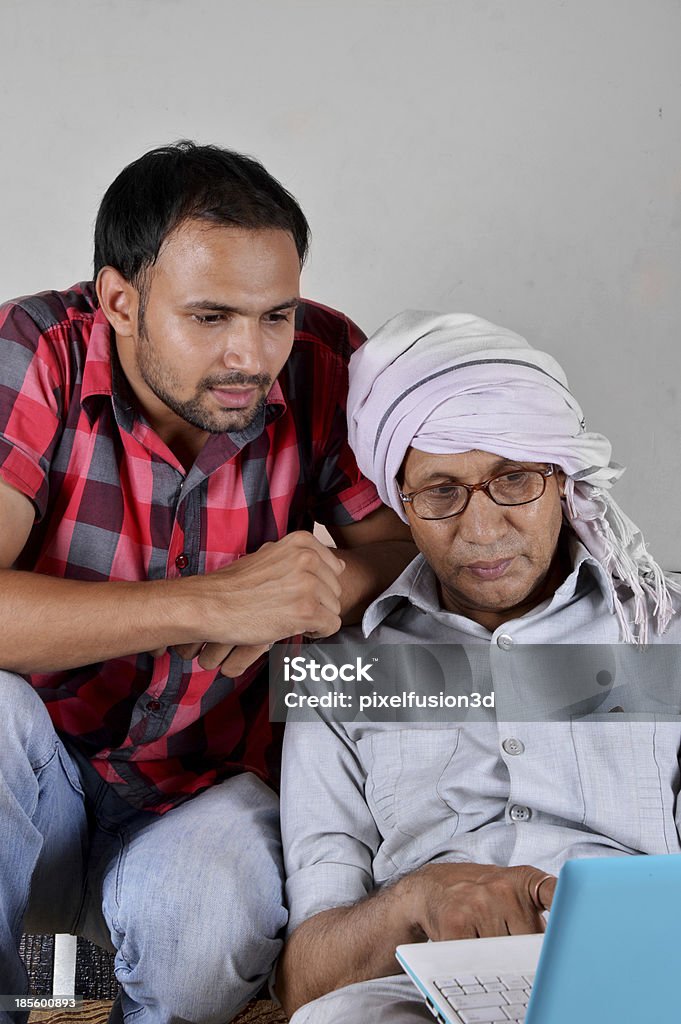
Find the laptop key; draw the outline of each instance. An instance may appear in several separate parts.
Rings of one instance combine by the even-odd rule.
[[[503,1007],[504,1011],[507,1015],[508,1019],[512,1021],[523,1020],[526,1012],[526,1006],[521,1004],[513,1004]]]
[[[465,975],[461,975],[456,977],[454,981],[462,987],[466,985],[477,984],[478,980],[476,976],[472,974]]]
[[[452,995],[448,996],[448,1000],[457,1011],[485,1007],[497,1008],[503,1005],[507,1004],[507,999],[503,993],[480,993],[468,995]],[[503,1014],[496,1014],[503,1018]],[[491,1016],[488,1020],[493,1020]]]
[[[501,980],[506,988],[510,990],[523,990],[527,987],[527,983],[523,977],[519,975],[515,976],[510,975],[506,976],[502,975]]]
[[[463,992],[466,994],[470,994],[481,993],[487,991],[487,987],[480,984],[472,985],[463,986]]]
[[[446,999],[450,1000],[454,997],[464,994],[462,989],[459,987],[448,986],[435,983],[440,992],[444,995]]]
[[[516,990],[504,992],[505,1002],[504,1008],[507,1012],[515,1006],[520,1005],[527,1008],[529,998],[525,996],[523,992]]]
[[[482,1007],[466,1010],[458,1010],[457,1012],[463,1024],[496,1024],[500,1021],[504,1024],[508,1024],[508,1019],[499,1016],[499,1009],[492,1007]]]

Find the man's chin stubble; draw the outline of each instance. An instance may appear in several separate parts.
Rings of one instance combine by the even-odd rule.
[[[177,401],[163,389],[159,388],[147,380],[148,384],[159,399],[179,417],[197,429],[212,434],[236,433],[247,429],[259,415],[266,401],[266,396],[261,396],[256,403],[252,410],[236,409],[221,409],[214,413],[206,409],[195,399],[189,402],[182,403]]]
[[[261,397],[256,403],[252,410],[234,409],[225,409],[215,414],[201,415],[198,410],[196,415],[191,418],[185,414],[185,418],[191,423],[212,434],[237,433],[246,430],[260,414],[265,402],[265,397]]]

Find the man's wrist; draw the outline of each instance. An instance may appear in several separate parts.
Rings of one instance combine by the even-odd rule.
[[[208,593],[209,577],[203,574],[198,574],[170,581],[164,604],[170,629],[177,638],[171,642],[171,646],[199,642],[220,642],[224,641],[224,625],[230,618],[230,602],[227,594],[220,599],[220,617],[223,629],[223,635],[218,636],[214,627],[215,602]]]
[[[391,913],[394,921],[394,929],[396,934],[403,934],[402,942],[413,942],[422,941],[425,935],[423,926],[425,902],[424,897],[426,879],[422,875],[422,868],[417,870],[403,877],[385,892],[385,896],[392,899]]]

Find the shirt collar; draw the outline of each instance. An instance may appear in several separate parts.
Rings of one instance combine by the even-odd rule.
[[[112,329],[102,310],[98,308],[95,313],[86,352],[82,380],[81,401],[84,402],[96,396],[113,396],[111,349]]]
[[[277,415],[281,415],[286,411],[287,405],[285,397],[278,376],[274,382],[272,387],[269,392],[266,401],[266,406],[282,407],[279,409],[273,410]]]
[[[413,606],[429,614],[437,615],[450,614],[443,609],[440,603],[435,574],[423,555],[419,554],[406,568],[394,583],[368,606],[362,620],[362,632],[366,639],[381,624],[401,601],[406,600]],[[587,575],[593,579],[605,598],[611,613],[614,614],[614,602],[611,578],[602,565],[572,533],[568,541],[573,570],[544,606],[549,606],[555,602],[567,603],[574,596],[583,577]],[[528,615],[534,614],[534,608]]]

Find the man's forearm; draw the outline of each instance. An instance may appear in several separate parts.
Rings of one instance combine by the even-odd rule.
[[[133,582],[84,582],[7,569],[0,570],[0,668],[23,673],[64,670],[113,658],[171,647],[216,643],[230,650],[232,646],[267,645],[304,631],[326,637],[340,629],[339,576],[341,568],[335,555],[307,532],[295,532],[215,571],[176,579]]]
[[[2,570],[0,574],[0,618],[2,625],[0,644],[0,668],[21,673],[62,670],[186,642],[199,631],[192,629],[192,614],[180,581],[118,582],[86,582],[60,579],[34,573]]]
[[[301,1006],[333,990],[356,982],[398,973],[400,969],[395,957],[395,949],[398,944],[417,940],[423,933],[411,924],[406,902],[399,884],[372,895],[351,907],[337,908],[321,912],[300,925],[287,941],[277,967],[276,993],[289,1017]]]
[[[335,550],[336,555],[345,562],[346,567],[340,579],[342,589],[341,602],[341,616],[344,625],[351,625],[360,621],[363,613],[369,604],[395,580],[418,553],[412,542],[395,540],[376,542],[349,549],[341,548]]]
[[[350,907],[321,912],[301,925],[286,943],[277,971],[277,993],[289,1015],[302,1005],[328,992],[349,984],[397,973],[399,969],[394,953],[398,944],[426,939],[441,940],[542,932],[544,927],[542,912],[551,906],[557,878],[531,865],[509,867],[463,862],[428,864],[403,877],[394,885]]]

